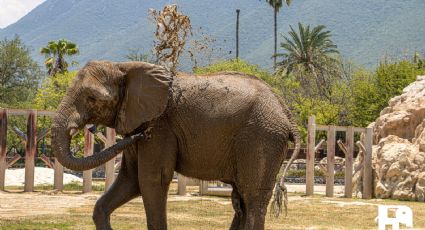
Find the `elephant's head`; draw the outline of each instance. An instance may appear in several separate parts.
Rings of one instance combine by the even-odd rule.
[[[163,67],[143,62],[131,62],[117,63],[102,61],[89,62],[82,70],[81,68],[60,105],[52,126],[52,146],[53,152],[61,164],[70,169],[82,171],[96,167],[111,159],[120,151],[133,141],[126,139],[106,150],[85,158],[75,158],[70,151],[70,141],[73,133],[82,128],[87,124],[99,124],[114,128],[120,134],[129,134],[142,125],[160,116],[165,110],[167,106],[172,77]]]

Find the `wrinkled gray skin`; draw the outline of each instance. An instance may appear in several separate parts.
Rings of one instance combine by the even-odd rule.
[[[148,229],[167,229],[166,214],[166,206],[167,194],[174,171],[186,176],[206,180],[220,180],[233,186],[232,201],[235,212],[230,229],[263,229],[268,204],[275,187],[278,196],[282,196],[278,182],[275,186],[277,174],[286,155],[289,140],[294,141],[297,149],[290,161],[295,158],[299,147],[299,134],[287,108],[265,83],[255,77],[233,72],[202,76],[188,75],[173,77],[161,67],[141,62],[116,63],[100,61],[88,63],[78,74],[60,106],[52,128],[53,138],[52,142],[54,154],[64,166],[74,170],[85,170],[99,166],[115,156],[120,150],[125,149],[121,169],[113,185],[96,203],[93,218],[97,229],[111,229],[109,221],[110,214],[117,208],[135,197],[142,196],[147,218]],[[113,148],[83,159],[74,158],[68,149],[72,133],[82,128],[87,124],[100,124],[114,128],[120,134],[127,136],[153,126],[150,139],[146,140],[119,142]]]

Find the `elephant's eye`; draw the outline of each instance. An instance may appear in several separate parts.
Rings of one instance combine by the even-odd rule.
[[[93,96],[88,96],[88,101],[93,102],[97,101],[95,100],[97,99]]]

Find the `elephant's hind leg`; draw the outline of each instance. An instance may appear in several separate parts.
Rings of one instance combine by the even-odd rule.
[[[93,219],[98,230],[101,229],[101,230],[112,229],[110,223],[110,216],[113,211],[122,205],[134,198],[140,195],[140,193],[137,175],[137,156],[132,156],[126,155],[126,152],[124,152],[120,171],[115,181],[110,188],[96,203],[93,214]]]
[[[230,230],[239,230],[242,220],[242,219],[244,216],[244,206],[243,201],[240,194],[239,193],[236,186],[233,183],[232,187],[233,187],[231,195],[232,205],[235,212],[233,220],[231,225]]]
[[[285,135],[276,135],[265,130],[257,130],[249,129],[241,133],[241,137],[237,139],[234,150],[237,154],[236,165],[236,169],[237,173],[235,179],[236,186],[243,202],[244,211],[244,215],[241,219],[239,229],[248,230],[259,230],[264,229],[265,219],[268,204],[271,197],[275,182],[276,175],[284,158],[284,155],[287,144],[283,140]]]

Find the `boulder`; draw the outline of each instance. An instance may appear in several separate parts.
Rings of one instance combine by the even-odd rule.
[[[388,136],[389,135],[394,135],[407,140],[412,141],[415,136],[416,128],[423,123],[425,116],[425,76],[418,76],[416,81],[405,88],[402,94],[391,99],[388,107],[381,111],[380,117],[376,121],[374,125],[374,144],[378,144],[379,140]]]
[[[334,173],[339,172],[343,172],[345,169],[345,158],[340,157],[336,156],[335,155]],[[324,157],[324,158],[320,160],[319,165],[317,165],[315,169],[321,170],[320,171],[326,175],[327,171],[327,157]]]
[[[295,159],[291,165],[290,164],[289,170],[305,170],[306,168],[306,160],[304,159],[296,159],[296,161]]]
[[[419,146],[410,142],[411,141],[392,135],[390,135],[385,138],[381,139],[376,148],[373,161],[374,165],[374,171],[376,176],[375,181],[375,196],[378,198],[389,198],[403,200],[410,200],[423,201],[425,194],[425,153],[419,151]]]
[[[425,76],[418,76],[416,81],[411,84],[404,89],[402,95],[392,98],[389,102],[389,106],[382,111],[379,118],[368,126],[374,128],[372,161],[372,165],[374,177],[374,196],[378,198],[388,198],[404,200],[421,201],[425,201],[425,93]],[[362,172],[355,174],[353,180],[357,187],[357,192],[362,183]],[[361,161],[362,156],[360,152],[355,162],[354,167]]]

